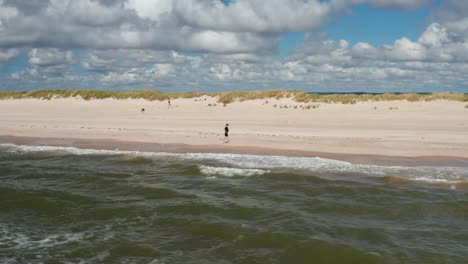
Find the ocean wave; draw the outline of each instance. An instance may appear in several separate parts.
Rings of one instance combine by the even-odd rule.
[[[171,158],[175,162],[179,162],[190,161],[198,164],[201,173],[211,176],[217,175],[230,177],[238,175],[248,176],[261,175],[270,172],[291,172],[300,174],[305,173],[311,173],[317,176],[322,176],[342,174],[342,176],[353,175],[357,175],[367,177],[401,177],[409,180],[429,182],[430,183],[444,183],[451,184],[464,183],[468,182],[468,167],[419,167],[385,166],[354,164],[348,162],[314,157],[263,156],[259,155],[233,154],[203,153],[181,153],[149,152],[114,150],[106,150],[80,149],[72,147],[40,146],[32,146],[8,144],[0,144],[0,148],[13,153],[30,152],[64,152],[76,155],[122,155],[147,158],[152,159],[164,159]],[[213,162],[220,165],[221,166],[213,166]],[[206,166],[207,162],[211,166]]]
[[[79,155],[109,155],[118,154],[133,153],[137,154],[137,151],[128,151],[110,150],[88,149],[83,149],[72,147],[47,146],[37,146],[21,145],[17,145],[8,143],[6,144],[0,144],[0,147],[4,148],[7,151],[12,153],[31,152],[65,152],[70,154]]]
[[[214,175],[221,176],[229,177],[240,176],[249,177],[253,176],[257,176],[265,174],[270,172],[268,170],[254,169],[233,168],[225,167],[216,167],[201,165],[199,168],[201,173],[202,173],[209,176],[216,176]]]
[[[90,236],[90,234],[84,233],[65,233],[49,235],[44,237],[37,237],[29,236],[23,233],[13,231],[9,229],[7,225],[0,224],[0,242],[3,246],[1,247],[8,249],[8,248],[17,250],[20,249],[37,249],[53,247],[65,244],[82,240]]]

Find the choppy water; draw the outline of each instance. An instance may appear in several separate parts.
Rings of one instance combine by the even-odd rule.
[[[314,158],[301,158],[220,154],[180,154],[85,150],[71,148],[15,146],[0,144],[0,263],[326,263],[468,263],[468,226],[467,222],[468,202],[468,168],[388,167],[349,164],[345,162]]]

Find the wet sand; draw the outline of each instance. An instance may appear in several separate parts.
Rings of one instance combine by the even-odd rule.
[[[155,152],[180,153],[223,153],[238,154],[261,155],[271,155],[297,157],[317,157],[329,159],[345,161],[356,164],[363,164],[387,166],[404,166],[408,167],[415,166],[445,166],[468,167],[468,158],[461,157],[441,156],[429,156],[407,157],[376,155],[350,154],[318,152],[294,150],[272,149],[259,147],[218,145],[198,145],[176,144],[165,144],[142,142],[121,141],[105,139],[96,139],[92,140],[59,138],[45,138],[23,137],[0,136],[0,144],[13,144],[18,145],[41,146],[73,147],[83,149],[121,150],[126,151]]]

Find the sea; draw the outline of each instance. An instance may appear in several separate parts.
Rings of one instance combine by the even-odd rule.
[[[468,163],[460,161],[458,167],[413,167],[360,165],[331,159],[275,156],[193,153],[179,154],[130,151],[81,149],[69,147],[32,146],[0,144],[0,263],[143,263],[147,264],[178,263],[272,263],[365,264],[369,263],[450,264],[468,264]]]

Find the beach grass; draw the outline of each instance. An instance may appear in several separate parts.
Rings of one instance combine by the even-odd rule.
[[[289,98],[300,103],[315,103],[313,102],[352,104],[359,102],[393,101],[402,100],[413,102],[441,100],[468,102],[468,94],[458,93],[438,92],[427,94],[411,93],[395,94],[391,93],[377,94],[328,94],[308,93],[297,90],[281,90],[259,91],[230,91],[215,93],[191,92],[165,93],[153,90],[142,90],[115,92],[111,91],[83,90],[58,90],[39,90],[28,92],[19,91],[15,92],[0,91],[0,99],[40,99],[49,100],[55,98],[61,98],[78,97],[85,100],[98,99],[106,99],[110,98],[117,99],[143,99],[151,101],[160,101],[181,98],[195,98],[203,96],[208,96],[217,98],[218,102],[226,105],[235,102],[239,102],[251,100],[260,100]]]
[[[10,92],[0,91],[0,99],[42,99],[49,100],[55,98],[59,98],[80,97],[85,100],[98,99],[106,99],[110,98],[117,99],[144,99],[152,101],[159,100],[159,101],[180,98],[196,98],[205,94],[205,93],[198,92],[164,93],[152,90],[141,90],[120,92],[89,90],[35,90],[37,91],[25,92]]]

